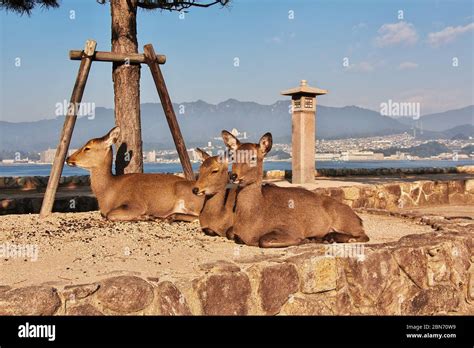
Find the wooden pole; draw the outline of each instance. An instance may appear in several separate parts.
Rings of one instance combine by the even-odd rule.
[[[181,162],[186,179],[191,180],[195,180],[192,168],[186,148],[176,117],[162,73],[156,58],[155,52],[151,44],[144,45],[144,54],[154,80],[161,102],[178,154]]]
[[[131,64],[137,64],[146,63],[144,54],[136,53],[122,53],[110,52],[96,51],[91,60],[97,61],[112,62],[128,62]],[[71,60],[81,60],[83,51],[77,50],[72,50],[68,53]],[[156,61],[160,64],[166,64],[166,55],[156,55]]]
[[[41,218],[47,217],[51,214],[57,189],[71,139],[74,126],[76,121],[80,101],[81,102],[91,65],[92,61],[92,57],[95,51],[96,43],[94,40],[86,40],[85,49],[81,55],[82,57],[76,80],[71,97],[67,115],[63,127],[59,143],[57,148],[48,183],[45,193],[40,213]]]

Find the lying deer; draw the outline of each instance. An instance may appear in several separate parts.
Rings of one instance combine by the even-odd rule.
[[[234,216],[233,227],[228,233],[228,237],[249,245],[268,248],[273,247],[285,247],[302,243],[306,239],[313,239],[321,241],[350,242],[365,242],[369,240],[363,229],[362,221],[349,206],[339,202],[330,197],[320,195],[302,188],[284,188],[272,185],[262,185],[263,171],[263,158],[272,148],[272,136],[269,132],[262,136],[258,144],[248,143],[242,143],[230,133],[222,130],[222,136],[225,144],[233,152],[234,156],[232,167],[231,180],[239,185]]]
[[[198,148],[197,153],[200,158],[203,162],[199,171],[199,177],[192,192],[198,195],[205,195],[205,200],[203,208],[199,216],[199,219],[202,230],[208,235],[217,235],[225,237],[227,232],[232,225],[233,216],[233,209],[235,201],[236,189],[228,187],[229,178],[228,171],[228,162],[225,156],[211,156],[202,150]]]
[[[68,165],[81,167],[90,171],[91,183],[92,190],[98,201],[100,213],[111,221],[127,221],[144,220],[155,218],[172,220],[191,221],[196,220],[202,207],[204,199],[193,194],[192,189],[195,182],[170,174],[144,174],[140,173],[119,175],[113,175],[111,169],[113,158],[112,144],[116,142],[120,134],[120,127],[115,127],[106,135],[101,138],[91,139],[81,148],[65,160]]]

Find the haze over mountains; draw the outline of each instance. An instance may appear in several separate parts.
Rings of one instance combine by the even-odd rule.
[[[201,146],[219,135],[221,130],[236,128],[240,131],[245,131],[251,140],[256,140],[262,134],[268,131],[272,132],[275,142],[289,143],[291,139],[291,115],[289,111],[289,101],[278,101],[271,105],[263,105],[253,102],[244,102],[230,99],[215,105],[199,100],[195,102],[176,104],[174,106],[182,132],[188,147]],[[415,122],[410,118],[400,118],[396,119],[384,116],[375,111],[354,106],[338,107],[318,106],[317,117],[317,139],[377,136],[413,131],[413,126],[420,128],[420,121]],[[16,123],[0,121],[0,151],[39,151],[56,147],[64,120],[64,116],[53,119]],[[463,108],[421,117],[423,133],[417,132],[417,136],[430,139],[474,136],[474,105]],[[143,139],[145,149],[175,148],[160,103],[147,103],[141,105]],[[83,116],[77,120],[72,141],[71,148],[76,148],[84,144],[88,139],[105,134],[114,124],[113,110],[97,106],[94,120]]]

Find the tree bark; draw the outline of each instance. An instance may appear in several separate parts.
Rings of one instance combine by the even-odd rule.
[[[122,63],[113,63],[113,69],[112,74],[114,87],[115,119],[116,125],[121,128],[121,137],[117,143],[116,166],[116,174],[143,172],[142,144],[141,133],[140,108],[140,64],[127,64],[127,61]],[[138,49],[136,15],[137,13],[137,0],[110,0],[112,23],[112,52],[127,53],[137,53]]]

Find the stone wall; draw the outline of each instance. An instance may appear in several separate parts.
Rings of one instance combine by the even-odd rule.
[[[333,177],[356,176],[383,176],[418,175],[443,174],[454,174],[458,173],[467,174],[474,174],[474,166],[461,166],[457,167],[431,168],[430,167],[412,168],[334,168],[318,169],[316,173],[316,177]],[[0,176],[0,190],[11,189],[30,190],[46,188],[49,177],[47,176],[4,177]],[[88,174],[81,176],[60,177],[60,187],[68,188],[72,188],[80,186],[90,186],[90,178]],[[292,175],[292,170],[272,170],[263,172],[266,179],[290,179]],[[182,173],[176,173],[174,174],[182,176]]]
[[[18,197],[0,198],[0,215],[13,214],[38,214],[40,211],[43,199],[43,195],[39,197]],[[85,212],[98,210],[98,202],[94,196],[77,194],[72,193],[72,194],[66,197],[56,197],[53,207],[53,212]]]
[[[396,182],[387,184],[352,186],[336,188],[320,188],[315,190],[315,192],[330,196],[349,205],[354,208],[369,208],[393,210],[415,207],[430,206],[448,204],[474,204],[474,179],[461,180],[437,181],[426,180],[410,182]]]
[[[315,177],[336,177],[359,176],[393,176],[416,175],[450,174],[456,174],[460,173],[467,174],[474,174],[474,169],[463,167],[445,167],[441,168],[421,167],[419,168],[322,168],[316,170]],[[270,179],[291,179],[292,175],[292,170],[271,170],[269,171],[264,171],[265,178]]]
[[[269,257],[246,261],[239,264],[225,261],[199,265],[194,273],[184,278],[142,278],[130,275],[124,275],[105,279],[89,284],[80,284],[57,288],[45,284],[34,286],[15,288],[0,285],[0,315],[243,315],[341,315],[360,314],[369,315],[390,314],[411,315],[474,314],[474,293],[473,224],[462,223],[436,216],[424,217],[412,214],[403,216],[431,226],[437,231],[425,234],[405,236],[397,242],[373,245],[347,244],[330,245],[310,244],[298,247],[298,252],[291,256]],[[389,214],[381,210],[372,213]]]
[[[396,182],[378,185],[365,185],[330,188],[319,188],[313,191],[330,196],[354,208],[369,208],[395,210],[406,208],[440,205],[445,204],[474,204],[474,179],[461,180],[435,181],[428,180],[409,182]],[[85,195],[78,192],[71,191],[67,196],[58,196],[55,201],[53,211],[58,212],[81,212],[97,210],[98,206],[95,197],[90,194]],[[14,214],[39,213],[42,201],[42,195],[30,197],[26,196],[16,197],[0,198],[0,214]]]
[[[0,177],[0,190],[16,189],[25,191],[30,190],[38,190],[46,188],[49,178],[48,176],[28,176],[24,177]],[[59,187],[66,188],[72,188],[80,186],[90,186],[90,179],[89,175],[84,175],[82,176],[75,176],[61,177],[60,180]]]

